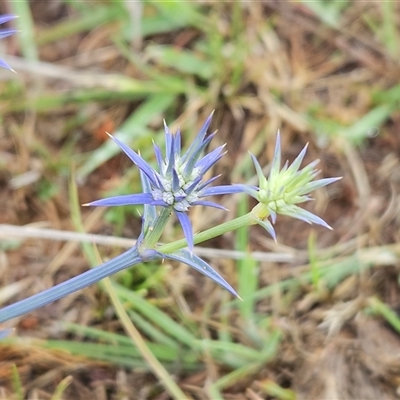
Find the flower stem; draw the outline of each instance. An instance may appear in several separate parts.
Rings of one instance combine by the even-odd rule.
[[[162,207],[155,221],[154,226],[150,226],[145,234],[143,241],[143,243],[139,245],[144,248],[150,249],[154,248],[156,244],[159,240],[163,232],[168,220],[171,215],[171,209]]]
[[[93,284],[110,275],[134,265],[142,262],[141,258],[138,254],[137,248],[135,247],[93,269],[87,271],[70,279],[44,291],[0,309],[0,323],[27,313],[84,288]]]
[[[197,244],[221,235],[225,233],[239,229],[239,228],[256,224],[256,223],[252,218],[251,213],[242,216],[226,222],[214,227],[194,235],[194,243]],[[162,245],[156,250],[162,253],[169,253],[187,246],[187,242],[185,238],[174,242]]]

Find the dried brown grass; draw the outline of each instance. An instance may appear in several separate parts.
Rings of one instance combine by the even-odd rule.
[[[228,143],[229,154],[219,168],[225,180],[242,176],[235,168],[246,156],[247,149],[257,154],[262,165],[270,161],[276,129],[282,128],[285,158],[293,159],[305,142],[310,141],[309,160],[319,157],[324,176],[344,175],[343,181],[327,192],[317,195],[316,210],[335,228],[334,233],[318,230],[318,243],[322,248],[334,244],[359,243],[350,250],[399,243],[400,209],[400,119],[397,110],[382,127],[379,136],[364,141],[360,148],[339,137],[333,138],[328,149],[320,149],[326,142],[317,138],[304,115],[309,108],[318,105],[317,115],[344,125],[352,124],[368,112],[373,105],[372,90],[384,90],[396,86],[400,76],[398,61],[366,27],[365,17],[375,18],[381,15],[381,2],[352,2],[343,15],[340,29],[330,28],[301,3],[268,1],[243,3],[243,16],[247,42],[257,44],[245,60],[241,86],[234,96],[223,96],[225,87],[221,87],[216,122],[219,128],[218,141]],[[228,399],[266,399],[271,397],[260,389],[260,382],[269,378],[296,391],[299,399],[398,399],[400,368],[400,337],[381,320],[362,313],[364,299],[375,293],[394,309],[400,302],[397,280],[399,264],[394,264],[349,277],[334,288],[321,287],[319,291],[306,284],[292,294],[282,293],[259,302],[257,311],[274,314],[275,322],[285,329],[287,335],[277,359],[249,380],[227,390],[223,395]],[[36,151],[42,145],[57,157],[68,134],[69,115],[80,112],[80,106],[71,103],[64,109],[41,114],[34,112],[6,112],[0,131],[0,155],[4,168],[0,169],[0,223],[19,225],[38,222],[54,229],[72,230],[67,201],[67,180],[56,176]],[[33,346],[2,346],[0,356],[0,399],[11,398],[10,372],[12,363],[17,365],[28,399],[47,399],[61,380],[70,374],[74,377],[66,393],[66,399],[148,399],[151,386],[157,385],[148,374],[127,371]],[[21,64],[20,78],[30,91],[34,74],[40,75],[48,92],[83,86],[84,76],[73,74],[80,69],[95,67],[140,78],[140,72],[127,64],[109,38],[115,26],[109,26],[41,47],[41,61],[62,63],[70,73],[63,78],[65,70],[38,68],[25,73]],[[32,239],[15,250],[0,250],[0,282],[2,287],[30,276],[34,283],[19,297],[23,297],[84,271],[87,266],[74,244],[63,245]],[[18,334],[42,338],[57,336],[52,329],[52,321],[62,315],[66,320],[89,325],[94,323],[96,306],[105,301],[94,287],[18,320]],[[138,106],[136,102],[110,102],[85,106],[86,122],[80,128],[83,138],[78,145],[80,153],[97,148],[104,139],[99,132],[119,125],[129,111]],[[118,174],[124,161],[118,156],[94,173],[80,190],[83,202],[95,198],[109,181],[118,182]],[[277,226],[279,242],[291,248],[306,249],[310,229],[302,223],[281,218]],[[260,276],[262,286],[298,274],[294,265],[277,266],[264,262]],[[207,371],[182,377],[179,383],[196,398],[207,398],[204,389],[208,378]],[[36,182],[43,178],[56,180],[62,190],[46,202],[38,200]],[[47,22],[56,23],[68,13],[62,8],[46,15],[38,4],[32,4],[39,32]],[[102,222],[99,215],[85,210],[84,215],[88,230],[106,235],[111,228]],[[258,229],[251,232],[252,250],[279,249]],[[189,45],[197,35],[190,30],[154,39]],[[225,217],[218,213],[193,213],[196,230]],[[338,323],[327,331],[319,327],[328,315]],[[228,236],[212,243],[217,247],[231,246],[232,238]],[[187,106],[192,114],[205,104],[195,100]],[[227,23],[226,11],[231,5],[226,3],[219,16],[222,25]],[[105,329],[119,330],[114,321],[99,324]],[[122,235],[134,237],[134,229],[127,226]],[[209,8],[218,14],[218,4]],[[200,300],[203,288],[196,287]],[[165,393],[157,399],[169,398]]]

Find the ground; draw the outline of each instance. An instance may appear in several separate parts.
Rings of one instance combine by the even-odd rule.
[[[200,399],[395,399],[400,396],[399,241],[400,146],[399,81],[400,6],[394,2],[319,1],[211,2],[121,2],[103,1],[7,2],[0,5],[0,12],[20,15],[13,23],[20,32],[1,41],[2,57],[17,73],[0,70],[0,305],[10,304],[53,286],[123,252],[140,233],[140,209],[129,207],[111,209],[80,207],[84,203],[109,195],[140,192],[138,169],[112,143],[104,132],[113,133],[153,163],[152,140],[163,145],[163,120],[183,133],[183,145],[187,147],[207,116],[215,109],[211,130],[219,129],[209,149],[225,143],[228,152],[213,168],[212,175],[221,174],[219,183],[255,183],[249,151],[267,168],[272,159],[278,128],[281,133],[283,159],[292,162],[306,143],[310,143],[303,165],[320,158],[321,177],[342,176],[342,180],[314,193],[314,201],[303,206],[323,218],[333,231],[279,215],[276,225],[277,243],[259,226],[228,233],[201,244],[197,251],[237,289],[243,301],[235,300],[215,283],[178,262],[150,263],[118,274],[100,285],[93,285],[23,316],[4,322],[1,327],[15,330],[0,346],[0,399],[154,399],[185,398]],[[257,203],[242,196],[233,195],[217,198],[229,211],[192,207],[191,218],[195,231],[202,231],[245,213]],[[176,221],[168,225],[162,240],[167,243],[183,237]],[[81,232],[98,235],[86,238]]]

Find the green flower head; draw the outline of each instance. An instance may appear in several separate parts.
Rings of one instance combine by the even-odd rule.
[[[313,179],[321,172],[316,167],[319,162],[318,159],[312,162],[302,169],[299,169],[305,155],[308,145],[306,145],[290,166],[287,161],[281,170],[281,152],[280,135],[278,131],[273,160],[268,178],[265,177],[261,167],[254,155],[251,155],[259,180],[259,184],[258,188],[245,186],[244,190],[258,201],[258,205],[254,207],[251,213],[254,221],[265,228],[276,241],[276,235],[272,224],[276,222],[277,214],[285,215],[302,220],[308,223],[314,223],[325,227],[331,230],[331,228],[324,220],[310,212],[296,205],[313,199],[308,195],[313,191],[341,179],[341,177],[330,178],[315,180]],[[271,216],[271,222],[267,219]]]

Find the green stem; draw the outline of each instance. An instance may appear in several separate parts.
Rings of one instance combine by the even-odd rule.
[[[256,222],[252,219],[251,212],[245,215],[219,225],[194,235],[194,243],[197,244],[231,231],[233,231],[243,227],[256,224]],[[185,238],[177,241],[160,246],[157,250],[162,253],[169,253],[187,246],[187,242]]]
[[[141,246],[144,248],[151,249],[155,247],[161,236],[172,212],[170,208],[166,208],[162,207],[160,213],[157,217],[155,221],[155,225],[153,227],[149,227],[146,233]]]

